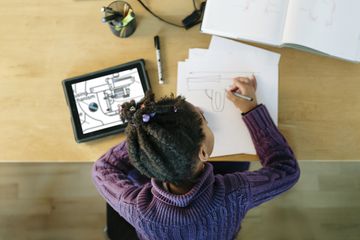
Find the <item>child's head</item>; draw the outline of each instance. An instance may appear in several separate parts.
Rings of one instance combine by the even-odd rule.
[[[172,95],[155,102],[153,94],[149,93],[137,104],[133,101],[125,103],[121,106],[121,118],[129,122],[126,129],[129,157],[132,164],[143,174],[149,177],[179,185],[185,183],[190,182],[194,180],[195,172],[201,161],[206,161],[213,149],[213,136],[200,110],[189,103],[182,97],[175,97]]]

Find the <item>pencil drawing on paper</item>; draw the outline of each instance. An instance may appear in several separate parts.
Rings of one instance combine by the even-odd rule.
[[[210,100],[210,105],[213,112],[223,112],[225,105],[225,93],[226,95],[225,89],[231,85],[233,78],[239,76],[249,76],[255,72],[217,72],[205,71],[203,72],[190,72],[186,79],[186,83],[189,91],[203,91],[205,96]]]
[[[265,13],[279,13],[281,8],[280,4],[282,4],[280,0],[267,0],[266,6],[265,9]]]
[[[271,13],[279,13],[281,8],[281,4],[284,2],[281,0],[238,0],[232,4],[238,6],[240,10],[244,12],[253,13],[253,14],[257,12],[260,13],[270,14]]]
[[[336,4],[335,0],[314,0],[309,7],[304,7],[300,8],[301,11],[306,12],[310,21],[318,23],[325,26],[325,27],[329,27],[333,25],[334,21],[334,17],[336,10]]]

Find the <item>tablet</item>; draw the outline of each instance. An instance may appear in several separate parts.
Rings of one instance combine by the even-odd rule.
[[[73,129],[75,139],[78,143],[96,139],[106,136],[124,131],[126,126],[126,122],[121,121],[119,111],[119,106],[125,102],[132,100],[139,101],[145,96],[145,92],[151,89],[145,68],[145,63],[143,59],[138,60],[84,75],[66,79],[62,82],[67,102],[70,110]]]

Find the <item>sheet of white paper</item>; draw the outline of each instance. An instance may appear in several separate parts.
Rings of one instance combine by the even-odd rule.
[[[209,45],[209,52],[220,52],[238,58],[253,59],[260,62],[260,64],[264,64],[277,65],[280,59],[280,54],[275,53],[270,51],[255,47],[236,41],[216,36],[213,36]]]
[[[267,64],[267,63],[263,61],[263,59],[251,57],[251,55],[247,56],[244,55],[246,54],[241,54],[240,58],[239,55],[235,54],[226,54],[222,52],[219,52],[209,51],[205,53],[200,57],[200,56],[194,58],[188,59],[187,63],[194,65],[194,66],[205,63],[211,66],[218,63],[219,61],[224,62],[224,61],[230,65],[234,63],[235,61],[240,66],[246,67],[247,66],[251,66],[251,69],[262,68],[265,66],[271,67],[272,66],[278,67],[278,65],[276,64]]]
[[[226,81],[222,81],[223,90],[231,85],[233,78],[239,76],[251,76],[252,73],[257,77],[258,87],[256,92],[259,104],[262,102],[270,105],[268,107],[271,116],[273,117],[275,123],[277,123],[278,94],[278,65],[264,65],[260,66],[256,61],[251,61],[248,59],[241,58],[236,61],[230,58],[217,58],[213,59],[209,58],[205,58],[201,62],[197,61],[195,65],[191,62],[186,63],[191,71],[187,74],[194,74],[199,72],[204,73],[208,76],[215,76],[219,78],[219,73],[222,73],[220,77],[222,79],[226,78]],[[178,81],[178,86],[184,82]]]
[[[199,58],[203,58],[204,54],[206,54],[208,51],[208,49],[194,48],[190,49],[189,50],[188,59],[192,60],[195,59]]]
[[[246,39],[276,45],[281,45],[281,43],[287,10],[288,0],[207,0],[205,11],[202,23],[201,30],[206,33],[238,39]]]
[[[359,25],[360,21],[360,0],[292,0],[289,5],[284,34],[284,42],[297,44],[312,48],[329,54],[335,56],[351,60],[357,60],[357,55],[360,43],[360,29]]]
[[[209,123],[209,127],[213,130],[215,137],[215,144],[212,156],[220,156],[241,153],[256,154],[255,150],[249,133],[244,123],[240,112],[226,97],[225,90],[231,83],[233,78],[237,76],[248,76],[255,74],[258,84],[257,95],[259,103],[264,103],[267,107],[273,120],[277,125],[278,109],[278,67],[274,65],[266,66],[253,65],[244,59],[237,61],[233,61],[229,59],[224,59],[213,61],[210,59],[205,59],[201,62],[197,61],[197,65],[190,62],[179,62],[178,69],[177,93],[186,97],[188,101],[202,108]]]
[[[261,68],[265,66],[278,66],[278,64],[272,64],[268,62],[265,61],[265,59],[257,58],[253,57],[255,56],[250,54],[249,55],[243,54],[227,54],[223,52],[213,51],[210,51],[202,53],[202,56],[197,56],[193,58],[191,58],[186,62],[188,62],[195,65],[205,62],[211,65],[218,62],[219,60],[222,61],[230,62],[230,63],[234,62],[238,62],[238,63],[243,65],[244,66],[251,66],[254,68]]]

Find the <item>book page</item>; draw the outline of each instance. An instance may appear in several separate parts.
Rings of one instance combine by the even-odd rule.
[[[289,4],[287,19],[286,21],[283,41],[287,43],[299,44],[334,56],[351,60],[356,60],[360,41],[360,0],[291,0]]]
[[[206,7],[201,28],[201,31],[206,33],[233,38],[238,39],[242,39],[265,43],[273,45],[281,45],[282,38],[287,10],[288,0],[207,0]]]

